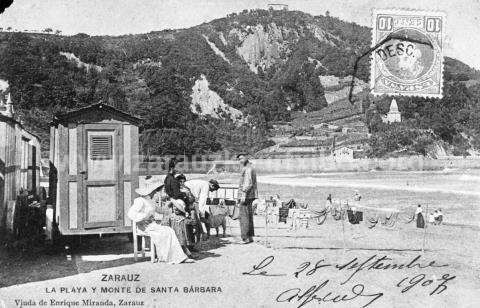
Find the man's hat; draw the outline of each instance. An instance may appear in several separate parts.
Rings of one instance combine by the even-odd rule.
[[[213,184],[213,190],[218,190],[220,186],[217,180],[213,179],[210,179],[209,182],[212,186]]]
[[[236,156],[237,159],[241,157],[242,156],[248,157],[248,153],[244,152],[240,153],[239,152]]]

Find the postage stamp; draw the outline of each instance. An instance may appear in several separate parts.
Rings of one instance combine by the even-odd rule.
[[[375,49],[372,53],[370,84],[373,95],[397,95],[442,98],[443,81],[443,52],[446,14],[440,12],[388,9],[373,10],[373,32],[372,45]]]

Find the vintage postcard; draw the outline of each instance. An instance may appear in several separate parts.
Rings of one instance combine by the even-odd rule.
[[[135,307],[140,308],[189,307],[480,307],[480,2],[419,0],[389,1],[345,0],[142,0],[9,0],[0,2],[0,308],[53,307]]]

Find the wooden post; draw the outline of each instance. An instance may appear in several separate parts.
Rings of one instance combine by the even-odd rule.
[[[342,228],[343,244],[343,253],[345,256],[346,249],[345,232],[344,220],[343,209],[341,209],[341,216]]]
[[[424,230],[422,246],[422,253],[424,253],[424,251],[426,243],[426,234],[428,223],[429,223],[428,218],[428,205],[427,203],[425,217],[424,219],[425,223]]]
[[[265,211],[265,246],[269,247],[268,234],[268,218],[269,202],[266,202]]]
[[[233,236],[232,229],[233,218],[234,216],[235,210],[235,206],[233,209],[232,216],[233,217],[231,217],[228,219],[227,220],[228,227],[230,235],[231,236]]]

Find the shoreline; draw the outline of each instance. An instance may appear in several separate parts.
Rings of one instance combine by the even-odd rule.
[[[407,171],[447,171],[458,169],[480,169],[480,157],[471,157],[467,158],[459,157],[450,157],[435,159],[428,158],[421,156],[403,157],[382,159],[376,158],[348,159],[337,159],[335,160],[330,157],[295,157],[287,158],[251,159],[252,163],[259,174],[308,173],[355,172]],[[237,160],[227,159],[215,159],[209,160],[205,156],[203,161],[190,161],[186,158],[178,164],[179,169],[184,173],[195,174],[206,174],[213,171],[214,174],[225,173],[235,173],[239,172],[239,166]],[[143,176],[149,174],[164,174],[166,171],[162,168],[162,164],[157,162],[140,163],[139,175]]]

